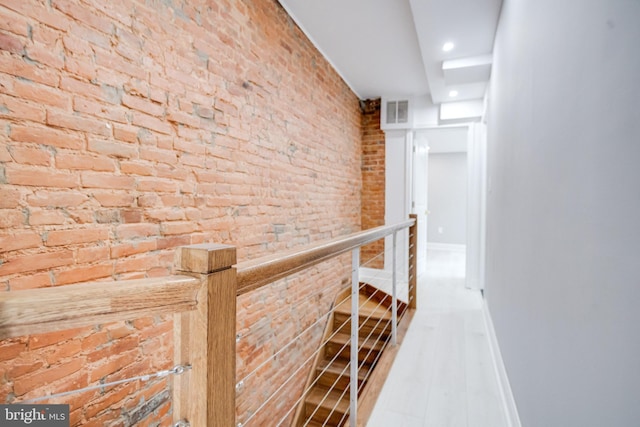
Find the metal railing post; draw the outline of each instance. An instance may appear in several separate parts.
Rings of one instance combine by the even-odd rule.
[[[392,345],[397,345],[397,232],[393,232],[393,245],[392,268]]]
[[[352,251],[352,278],[351,301],[351,339],[350,362],[350,427],[356,427],[357,415],[358,380],[359,326],[359,275],[360,253],[360,248],[357,248]]]

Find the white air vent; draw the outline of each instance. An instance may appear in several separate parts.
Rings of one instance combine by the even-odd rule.
[[[384,99],[383,97],[381,116],[381,129],[403,129],[410,128],[412,123],[411,104],[409,99]]]

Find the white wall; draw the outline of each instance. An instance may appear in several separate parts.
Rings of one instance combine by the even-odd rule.
[[[505,0],[495,44],[488,121],[488,169],[486,297],[523,426],[565,427],[640,426],[640,190],[640,0]]]
[[[427,239],[432,243],[441,243],[462,245],[466,244],[467,196],[467,153],[435,153],[429,155],[428,184],[428,204],[429,210]]]
[[[407,163],[408,150],[411,145],[410,137],[411,133],[403,130],[385,131],[385,225],[395,224],[407,220],[409,216],[409,185],[408,178],[410,174],[406,167]],[[398,233],[397,246],[398,280],[407,280],[407,267],[408,235],[407,230]],[[392,253],[388,249],[393,247],[392,236],[386,236],[385,241],[385,270],[392,270]]]

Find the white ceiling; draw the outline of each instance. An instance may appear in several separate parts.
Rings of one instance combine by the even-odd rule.
[[[281,4],[357,95],[362,99],[376,98],[382,96],[410,96],[431,94],[433,103],[478,99],[484,96],[489,75],[491,53],[502,0],[278,0]],[[442,52],[442,45],[448,41],[455,43],[455,48],[449,52]],[[453,89],[458,91],[458,97],[450,98],[448,92]]]

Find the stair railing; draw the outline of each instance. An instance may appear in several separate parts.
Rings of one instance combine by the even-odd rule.
[[[152,315],[174,314],[174,365],[191,367],[181,375],[173,377],[173,415],[176,426],[236,426],[236,299],[269,283],[353,250],[353,281],[358,288],[356,261],[361,246],[409,228],[408,284],[408,308],[416,307],[416,276],[417,220],[413,214],[410,219],[394,225],[382,226],[306,247],[236,264],[236,248],[228,245],[204,244],[181,247],[176,250],[176,274],[168,277],[105,282],[90,282],[46,288],[0,293],[0,339],[45,332],[50,332],[114,321],[127,320]],[[350,415],[350,424],[355,425],[357,406],[355,402]],[[357,397],[357,374],[354,388]]]
[[[359,259],[360,247],[388,236],[393,236],[393,270],[392,335],[393,344],[397,343],[397,294],[396,290],[397,278],[397,262],[396,257],[397,233],[403,230],[409,229],[408,280],[408,308],[416,309],[416,277],[417,221],[414,214],[410,219],[397,224],[378,227],[303,248],[243,262],[237,265],[237,295],[241,296],[277,280],[348,252],[352,252],[351,304],[351,333],[350,340],[352,349],[358,349],[358,293],[360,288],[359,281]],[[351,351],[350,376],[352,383],[350,387],[350,405],[348,423],[354,427],[358,421],[358,351]],[[246,427],[255,424],[255,416],[276,393],[282,391],[281,386],[265,400],[248,418],[236,420],[236,425]],[[237,390],[242,389],[244,381],[250,374],[237,383]],[[325,313],[317,320],[324,320],[329,313]],[[277,421],[277,425],[281,425],[287,416]]]

